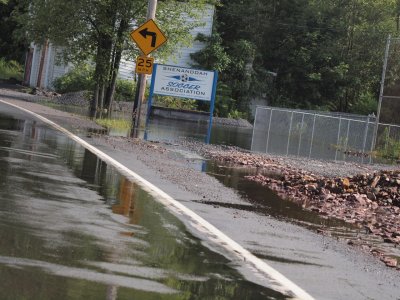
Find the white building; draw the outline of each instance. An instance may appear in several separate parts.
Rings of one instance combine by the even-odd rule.
[[[24,83],[32,87],[40,87],[46,89],[52,89],[54,80],[68,72],[72,67],[72,65],[58,64],[57,65],[56,58],[63,49],[51,43],[47,45],[36,45],[32,44],[28,53],[25,68]],[[166,62],[167,64],[176,65],[184,67],[190,67],[192,63],[190,55],[204,48],[204,43],[197,41],[193,41],[191,48],[180,48],[177,52],[176,57],[171,59]],[[214,7],[210,7],[203,15],[201,22],[206,25],[194,29],[191,33],[194,39],[199,33],[209,36],[212,34],[212,30],[214,11]],[[135,63],[124,59],[120,62],[119,77],[123,79],[133,79],[134,77]]]

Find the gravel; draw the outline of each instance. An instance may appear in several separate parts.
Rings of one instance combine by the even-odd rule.
[[[301,157],[283,156],[267,154],[255,153],[234,146],[216,145],[208,145],[192,139],[185,139],[180,141],[182,147],[186,148],[203,156],[214,157],[224,153],[230,153],[231,156],[240,153],[244,153],[251,154],[253,158],[261,160],[271,160],[282,166],[294,169],[298,169],[318,176],[331,177],[346,177],[361,174],[369,174],[377,172],[381,170],[395,170],[399,169],[399,165],[369,164],[361,164],[352,162],[336,161],[325,161]]]
[[[89,91],[78,91],[80,92],[75,92],[67,93],[63,94],[58,97],[52,98],[52,102],[53,101],[59,104],[66,105],[71,105],[78,106],[89,107],[90,102],[89,97]]]

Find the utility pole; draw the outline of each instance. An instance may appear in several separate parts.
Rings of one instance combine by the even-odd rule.
[[[379,99],[376,118],[375,125],[371,147],[371,152],[375,149],[377,141],[378,129],[380,119],[382,102],[384,97],[384,92],[386,75],[388,63],[389,53],[390,48],[391,44],[391,35],[389,35],[387,39],[386,47],[385,49],[385,53],[382,72],[380,90]]]
[[[131,137],[137,137],[138,135],[140,124],[140,118],[141,108],[144,98],[146,86],[146,82],[147,76],[146,74],[139,74],[136,89],[133,111]],[[148,0],[147,16],[146,19],[148,20],[153,19],[154,21],[155,17],[157,4],[157,0]],[[148,56],[150,55],[145,55]]]

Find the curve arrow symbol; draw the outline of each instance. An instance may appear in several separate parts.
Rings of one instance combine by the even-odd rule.
[[[151,47],[155,47],[156,45],[157,34],[154,32],[149,31],[147,27],[138,32],[145,38],[146,40],[147,36],[151,36],[152,40],[151,41]]]

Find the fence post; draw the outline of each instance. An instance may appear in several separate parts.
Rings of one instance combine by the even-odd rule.
[[[348,149],[348,144],[349,132],[351,120],[348,120],[347,133],[346,133],[345,148],[344,146],[346,152]],[[347,156],[344,156],[344,161],[346,157]]]
[[[256,123],[257,125],[256,121],[257,123],[257,116],[259,107],[256,107],[256,111],[255,116],[253,127],[252,135],[251,150],[252,151],[254,151],[253,148],[255,137]]]
[[[316,114],[314,114],[313,123],[312,131],[311,140],[309,155],[309,159],[311,156],[313,143],[314,133],[315,128]]]
[[[361,161],[363,164],[364,160],[364,157],[366,144],[368,132],[369,122],[370,116],[369,114],[366,122],[366,123],[364,135],[363,146],[362,153],[362,157]]]
[[[303,111],[302,118],[300,131],[299,142],[297,156],[299,156],[301,144],[302,133],[304,120],[304,115],[305,115]]]
[[[269,140],[270,136],[270,130],[272,117],[273,109],[271,108],[269,123],[268,128],[267,136],[266,149],[266,153],[268,153]]]
[[[335,158],[335,162],[337,159],[337,155],[339,146],[340,138],[341,121],[341,119],[342,121],[341,116],[339,116],[339,124],[338,128],[337,141],[336,147]]]
[[[288,156],[290,141],[290,136],[292,129],[293,116],[294,112],[292,110],[291,115],[291,117],[289,129],[288,138],[287,145],[287,149],[286,156]]]
[[[385,151],[387,151],[389,140],[390,139],[391,125],[389,125],[388,133],[386,137]]]

